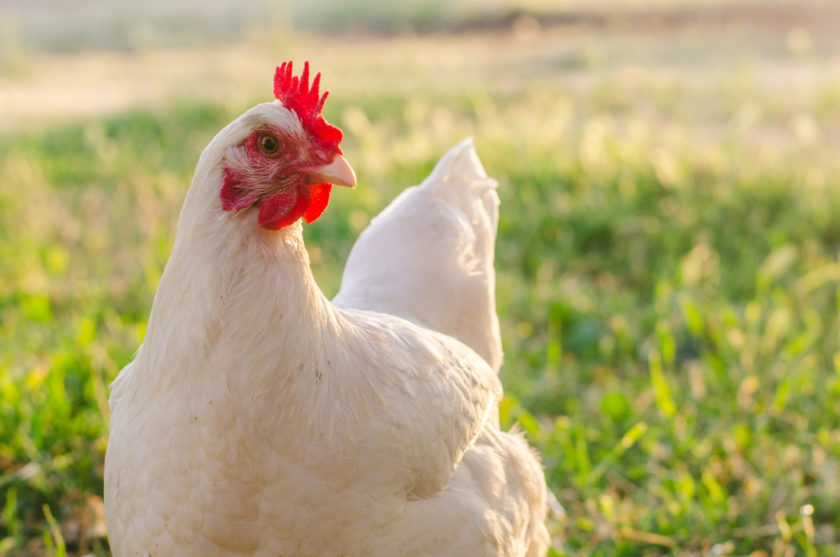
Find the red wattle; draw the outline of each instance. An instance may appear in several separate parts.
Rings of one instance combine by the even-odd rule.
[[[327,183],[312,184],[310,189],[311,195],[311,201],[303,216],[306,223],[310,224],[320,217],[328,205],[332,184]]]
[[[301,217],[306,210],[309,200],[307,195],[301,195],[296,189],[292,188],[268,198],[258,204],[259,210],[258,217],[258,221],[261,226],[268,229],[276,230],[293,223]],[[306,193],[305,185],[301,190]]]

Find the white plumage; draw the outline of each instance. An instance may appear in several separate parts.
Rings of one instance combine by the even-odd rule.
[[[377,216],[356,242],[346,264],[341,290],[333,301],[340,307],[374,310],[410,319],[426,327],[454,336],[472,348],[498,371],[502,362],[502,349],[495,303],[494,246],[498,216],[499,201],[495,191],[496,181],[487,177],[472,145],[472,139],[466,139],[449,151],[438,163],[429,177],[419,186],[408,188]]]
[[[494,303],[492,259],[498,204],[493,181],[486,177],[469,141],[449,152],[425,183],[400,195],[365,231],[352,251],[335,304],[325,298],[312,278],[300,223],[270,231],[257,225],[254,208],[223,212],[218,203],[227,163],[253,130],[272,125],[301,136],[300,121],[278,102],[256,106],[220,132],[203,153],[180,217],[178,236],[155,297],[144,344],[113,385],[111,433],[106,460],[105,497],[109,538],[114,555],[223,555],[298,556],[337,555],[542,556],[547,548],[545,479],[537,460],[520,435],[500,432],[496,412],[502,390],[495,372],[502,360]]]

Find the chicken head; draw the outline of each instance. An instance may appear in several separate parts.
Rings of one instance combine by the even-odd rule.
[[[319,96],[319,73],[309,85],[309,63],[305,63],[301,77],[292,76],[292,62],[285,62],[276,69],[274,88],[276,112],[270,121],[259,122],[242,142],[231,147],[225,157],[223,183],[219,194],[224,211],[235,211],[254,206],[258,207],[258,222],[263,228],[275,230],[290,225],[302,217],[309,224],[321,215],[327,206],[332,184],[355,187],[356,179],[352,167],[341,155],[339,144],[343,133],[323,119],[322,111],[328,92]]]

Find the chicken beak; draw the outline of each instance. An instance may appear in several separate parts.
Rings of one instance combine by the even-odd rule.
[[[308,169],[304,172],[309,176],[309,183],[329,183],[335,185],[346,186],[351,188],[355,187],[357,182],[355,172],[346,159],[338,154],[333,161],[329,164]]]

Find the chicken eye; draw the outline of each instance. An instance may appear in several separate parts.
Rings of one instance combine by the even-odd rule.
[[[273,154],[277,152],[279,148],[279,142],[277,138],[271,135],[265,134],[260,137],[259,142],[260,148],[264,153],[269,155]]]

